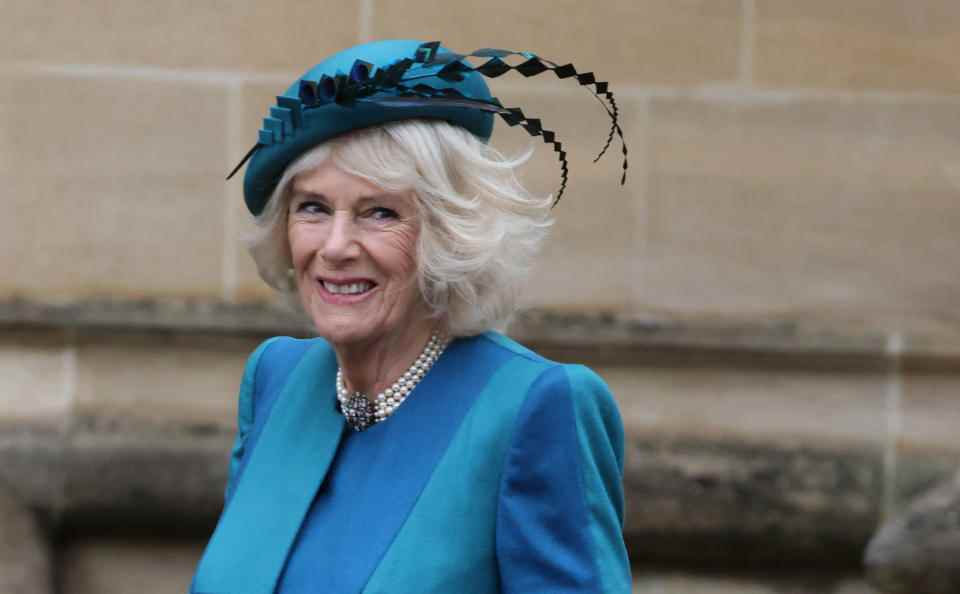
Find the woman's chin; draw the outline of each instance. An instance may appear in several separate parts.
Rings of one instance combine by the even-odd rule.
[[[357,342],[367,339],[375,332],[377,324],[375,318],[376,308],[370,307],[372,303],[371,295],[365,295],[358,299],[331,299],[329,295],[322,295],[318,291],[308,297],[307,311],[318,334],[333,343],[344,343]]]
[[[312,320],[318,335],[335,345],[347,345],[365,342],[369,342],[376,334],[375,329],[370,327],[369,320],[355,319],[331,319],[331,317],[319,317],[315,315]]]

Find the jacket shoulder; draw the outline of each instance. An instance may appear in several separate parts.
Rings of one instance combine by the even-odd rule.
[[[284,336],[278,336],[266,340],[255,352],[262,351],[259,357],[259,364],[256,373],[256,393],[271,392],[281,388],[286,379],[307,352],[314,348],[331,348],[323,338],[300,339]]]
[[[498,332],[488,332],[480,336],[487,342],[487,348],[499,349],[515,362],[519,359],[527,361],[530,365],[539,367],[543,372],[531,389],[540,392],[566,392],[574,401],[596,401],[602,409],[616,408],[610,389],[602,378],[593,370],[585,365],[561,363],[546,358],[516,341]]]
[[[241,433],[245,433],[245,429],[254,423],[256,419],[263,420],[284,386],[290,374],[310,348],[330,348],[328,343],[321,338],[307,339],[299,339],[286,336],[276,336],[263,341],[248,358],[243,377],[239,406]]]
[[[484,341],[489,345],[506,351],[513,355],[523,357],[537,362],[548,363],[554,363],[513,339],[497,331],[488,331],[478,336],[478,338]]]

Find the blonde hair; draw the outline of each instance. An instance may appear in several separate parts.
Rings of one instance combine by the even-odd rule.
[[[359,130],[312,148],[286,168],[261,215],[256,218],[257,228],[247,243],[263,280],[282,293],[288,302],[300,307],[290,270],[292,266],[287,237],[287,214],[293,177],[330,159],[343,171],[353,174],[391,192],[413,190],[421,222],[417,251],[417,278],[421,294],[436,316],[444,319],[452,336],[467,336],[506,326],[516,309],[517,293],[552,222],[550,214],[551,196],[533,196],[518,181],[515,170],[530,158],[532,147],[513,159],[505,156],[464,129],[438,120],[406,120]]]

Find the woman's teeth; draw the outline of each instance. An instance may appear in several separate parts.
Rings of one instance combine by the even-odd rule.
[[[364,293],[372,288],[373,284],[369,282],[365,282],[344,284],[336,284],[325,281],[323,281],[324,288],[329,292],[333,294],[344,294],[348,295]]]

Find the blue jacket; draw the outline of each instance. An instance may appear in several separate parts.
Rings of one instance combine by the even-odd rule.
[[[191,594],[401,594],[552,594],[577,593],[628,594],[631,590],[630,569],[622,537],[623,505],[623,429],[616,404],[602,380],[586,367],[551,363],[500,334],[494,332],[455,341],[391,418],[359,434],[347,429],[335,405],[336,358],[326,341],[273,338],[261,345],[248,360],[240,390],[238,435],[232,458],[226,505],[194,577]]]

